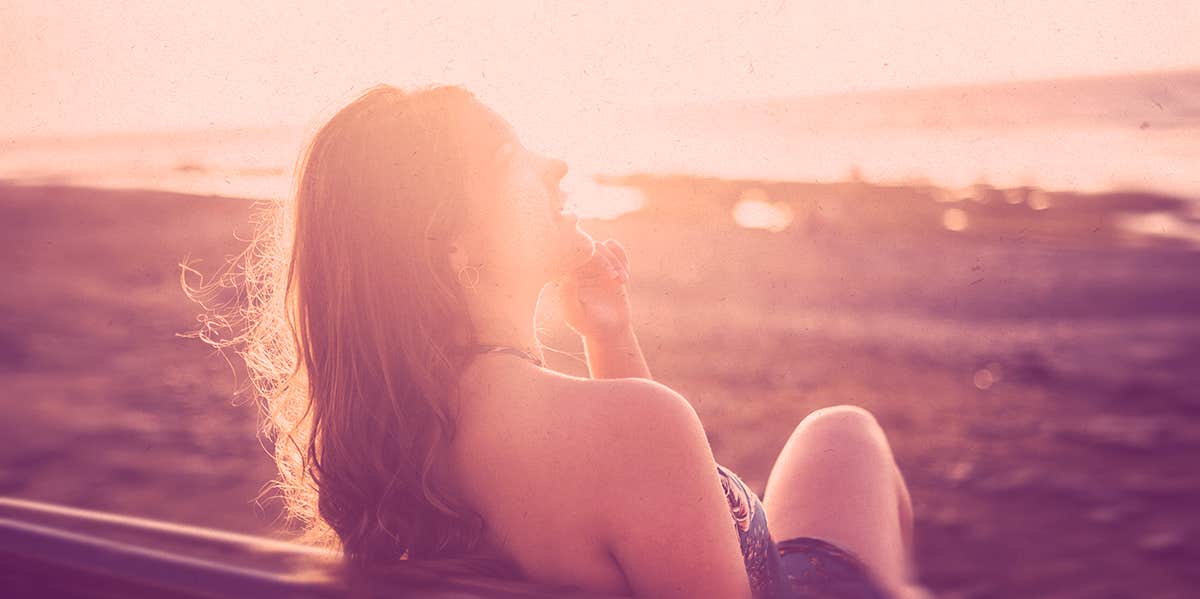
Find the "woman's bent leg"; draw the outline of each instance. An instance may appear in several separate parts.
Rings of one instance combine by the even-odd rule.
[[[908,587],[914,582],[915,570],[912,555],[912,508],[908,492],[884,433],[873,416],[865,410],[852,406],[836,406],[815,411],[797,426],[779,456],[769,477],[763,500],[773,538],[781,540],[799,537],[813,537],[830,542],[857,555],[885,588],[902,597],[922,596],[920,590]]]

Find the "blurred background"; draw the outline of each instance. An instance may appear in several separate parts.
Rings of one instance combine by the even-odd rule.
[[[287,538],[277,500],[262,492],[275,471],[255,432],[258,423],[239,364],[182,335],[197,325],[198,309],[179,288],[181,260],[210,276],[246,245],[253,201],[286,199],[301,146],[325,119],[370,84],[461,83],[511,121],[527,145],[568,160],[571,201],[594,238],[616,237],[630,252],[636,325],[654,377],[689,397],[707,426],[716,456],[761,493],[774,458],[795,424],[813,409],[844,402],[874,410],[889,435],[914,497],[921,579],[943,597],[1187,597],[1200,581],[1200,474],[1193,465],[1200,442],[1200,22],[1197,3],[1061,2],[1050,6],[913,2],[838,7],[800,2],[620,4],[363,4],[349,7],[284,3],[47,3],[9,0],[0,9],[0,250],[5,275],[0,296],[0,494]],[[552,367],[586,377],[582,353],[547,296],[540,317]]]

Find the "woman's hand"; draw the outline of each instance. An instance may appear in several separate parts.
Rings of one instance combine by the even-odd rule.
[[[588,262],[565,275],[555,282],[557,287],[565,321],[570,328],[578,334],[587,338],[600,339],[619,336],[630,329],[631,308],[625,283],[629,280],[628,256],[617,240],[609,239],[595,244],[595,253]]]

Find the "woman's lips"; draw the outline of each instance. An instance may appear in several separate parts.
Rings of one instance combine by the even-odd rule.
[[[568,222],[572,224],[577,223],[580,218],[572,211],[566,209],[566,193],[560,193],[557,197],[554,206],[551,207],[553,220],[561,222]]]
[[[579,216],[571,211],[565,209],[553,214],[553,220],[560,222],[567,222],[573,224],[579,222]]]
[[[555,197],[555,201],[551,207],[552,214],[556,220],[558,219],[569,218],[573,217],[576,221],[579,218],[572,212],[566,209],[566,204],[567,196],[565,192],[560,191]]]

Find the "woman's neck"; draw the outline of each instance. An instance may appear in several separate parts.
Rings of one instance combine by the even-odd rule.
[[[536,336],[534,322],[540,291],[537,293],[527,293],[519,294],[508,292],[480,293],[477,301],[468,300],[470,312],[476,335],[475,344],[496,345],[512,347],[528,353],[539,360],[544,360],[543,352]]]

